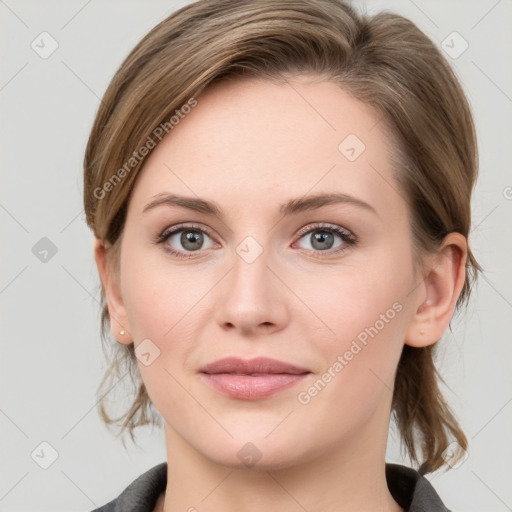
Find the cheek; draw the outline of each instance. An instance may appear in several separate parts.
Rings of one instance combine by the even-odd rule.
[[[385,278],[374,269],[358,276],[353,275],[344,279],[342,292],[332,293],[315,302],[316,311],[335,332],[337,337],[316,344],[315,349],[322,352],[324,367],[310,384],[300,389],[297,398],[300,409],[318,428],[322,428],[326,438],[339,436],[341,431],[357,431],[370,421],[377,411],[384,416],[388,414],[393,392],[394,376],[401,352],[407,324],[407,309],[404,305],[403,281],[389,277]]]
[[[123,298],[135,345],[136,355],[148,351],[151,357],[149,364],[144,364],[144,357],[140,357],[137,363],[140,374],[153,404],[160,412],[173,411],[180,411],[181,421],[186,421],[189,413],[191,422],[199,412],[182,410],[182,403],[189,403],[190,398],[181,386],[184,382],[183,375],[189,354],[194,348],[193,340],[194,324],[190,323],[198,303],[202,294],[198,286],[191,286],[184,277],[184,272],[174,269],[172,273],[161,262],[157,265],[142,252],[133,251],[125,258],[122,272]]]
[[[205,295],[215,284],[216,278],[204,271],[200,272],[186,271],[185,267],[167,262],[166,258],[151,249],[147,251],[134,249],[124,255],[122,270],[122,285],[123,299],[135,345],[136,353],[138,345],[145,340],[150,339],[158,356],[149,367],[138,362],[141,375],[153,399],[158,401],[157,395],[164,393],[168,386],[162,386],[162,382],[172,381],[169,372],[175,375],[190,370],[190,355],[194,350],[202,319],[212,317],[202,313],[206,304]]]
[[[361,333],[364,340],[364,331],[376,325],[380,334],[385,338],[402,330],[407,322],[404,315],[406,298],[412,287],[412,275],[405,265],[398,268],[391,263],[391,259],[381,258],[372,265],[342,269],[323,278],[319,274],[305,282],[303,288],[297,291],[310,308],[323,322],[330,332],[330,338],[335,342],[342,344],[355,338]]]
[[[199,276],[194,276],[194,280],[190,281],[190,273],[185,272],[178,266],[166,263],[165,257],[155,248],[143,249],[138,247],[137,243],[130,244],[131,236],[126,234],[125,241],[126,252],[122,254],[122,265],[121,276],[123,298],[131,329],[136,341],[146,338],[158,340],[163,340],[172,335],[179,323],[180,319],[185,317],[192,304],[200,300],[201,290],[197,280]]]
[[[401,265],[397,265],[398,254],[388,253],[382,253],[380,258],[375,260],[374,264],[341,272],[323,283],[322,291],[310,295],[308,304],[333,332],[320,344],[316,343],[316,349],[322,351],[329,391],[332,400],[342,400],[353,407],[364,406],[382,393],[386,394],[392,391],[395,370],[401,353],[410,315],[406,302],[408,294],[413,286],[412,265],[404,260]]]

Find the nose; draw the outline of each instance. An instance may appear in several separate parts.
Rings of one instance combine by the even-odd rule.
[[[290,294],[279,275],[279,266],[270,256],[270,252],[253,240],[249,239],[246,243],[242,242],[238,247],[232,258],[232,268],[219,285],[217,300],[216,319],[223,330],[235,330],[244,335],[269,334],[282,329],[288,321]]]

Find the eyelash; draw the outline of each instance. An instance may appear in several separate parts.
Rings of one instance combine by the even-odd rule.
[[[319,223],[300,230],[297,236],[299,240],[306,235],[316,231],[322,231],[338,235],[342,240],[346,246],[335,250],[321,251],[317,251],[313,250],[313,257],[324,258],[318,254],[326,253],[330,255],[343,253],[350,247],[357,245],[358,240],[356,236],[346,229],[335,226]],[[198,231],[206,234],[211,238],[213,238],[209,231],[198,225],[194,224],[189,224],[185,225],[180,225],[172,229],[167,229],[155,237],[154,244],[162,244],[168,240],[171,236],[182,231]],[[167,245],[164,250],[173,256],[182,259],[187,259],[196,257],[194,253],[199,251],[190,251],[183,253],[174,249]]]

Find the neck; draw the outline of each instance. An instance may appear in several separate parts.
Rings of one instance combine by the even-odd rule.
[[[240,511],[249,512],[265,510],[279,510],[283,512],[295,512],[301,509],[310,512],[359,512],[373,510],[384,512],[398,512],[402,511],[389,492],[385,475],[385,452],[386,438],[382,439],[378,450],[369,449],[376,446],[376,439],[361,435],[358,442],[342,446],[290,467],[265,470],[252,468],[236,469],[217,464],[197,451],[166,424],[166,435],[168,470],[166,494],[159,502],[157,510],[165,512],[185,511],[196,512],[221,511],[225,512]]]

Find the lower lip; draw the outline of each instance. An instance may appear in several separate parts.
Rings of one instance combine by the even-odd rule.
[[[268,374],[256,376],[233,374],[206,374],[202,374],[210,385],[220,393],[233,398],[250,401],[262,399],[268,397],[293,386],[302,381],[308,374]]]

